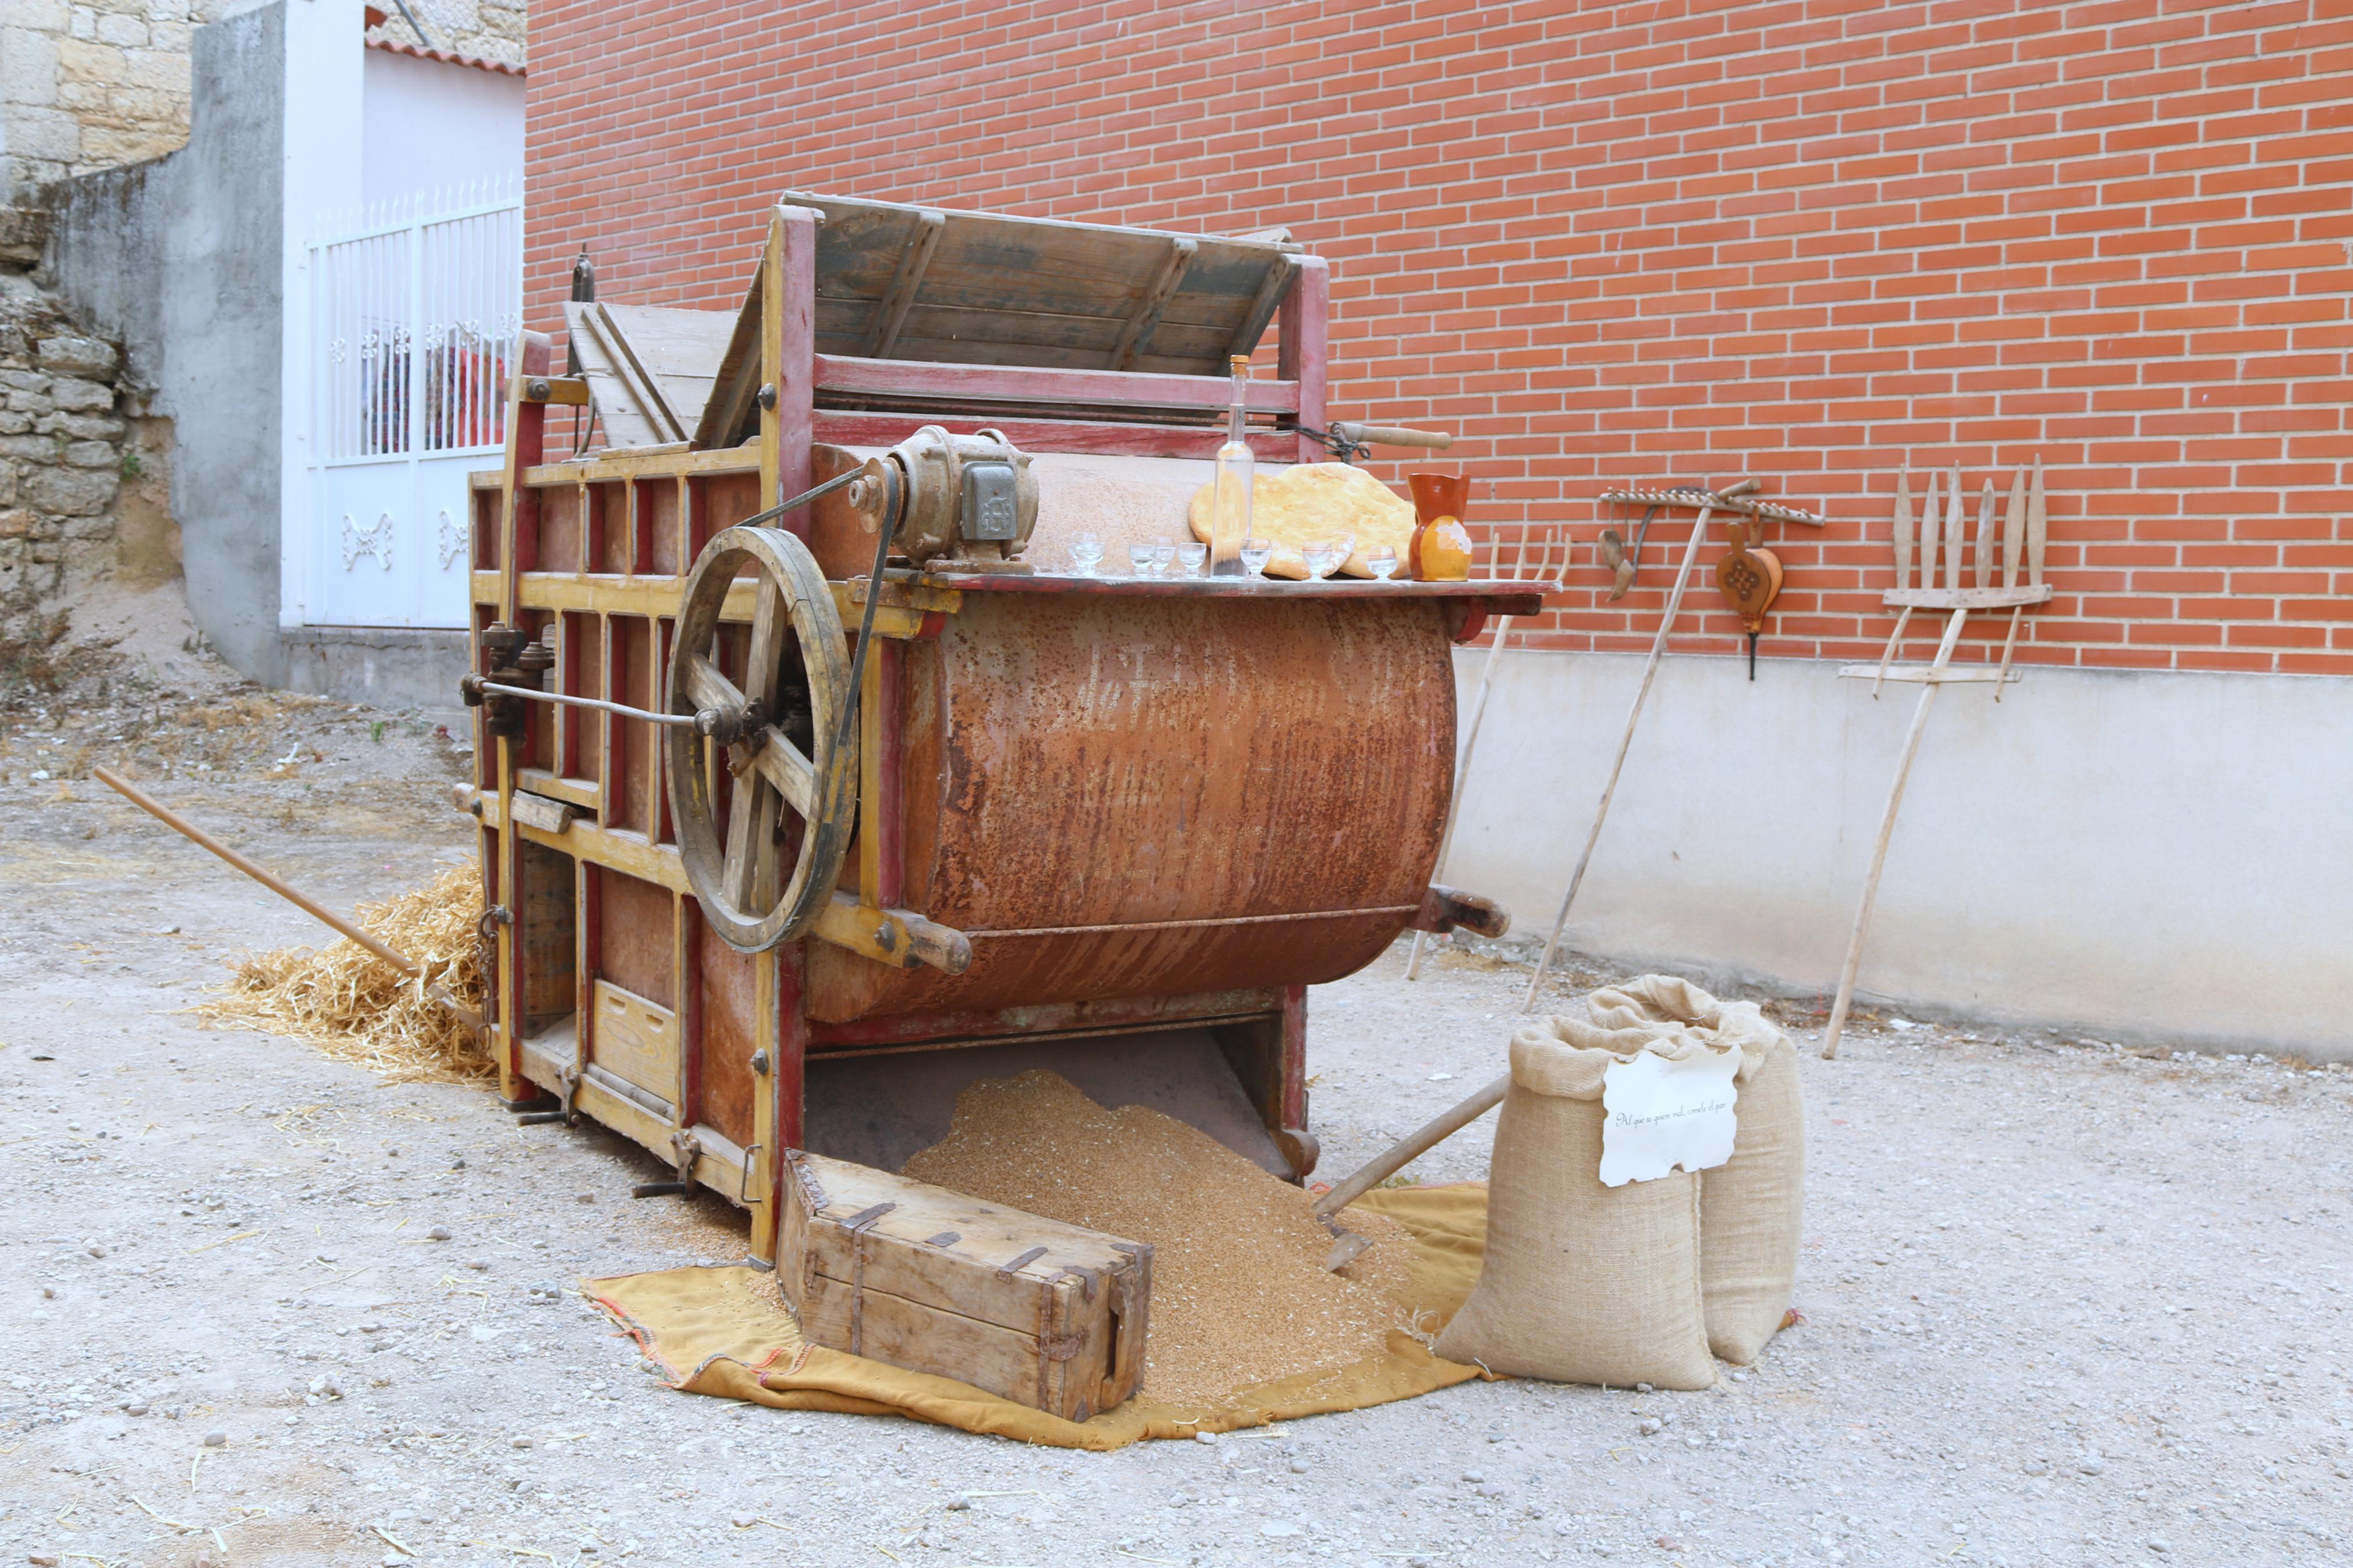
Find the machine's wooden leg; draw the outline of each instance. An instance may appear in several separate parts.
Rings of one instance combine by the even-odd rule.
[[[541,1100],[543,1091],[522,1074],[521,1042],[526,1027],[527,986],[520,927],[524,894],[524,845],[512,816],[517,742],[502,736],[498,742],[498,783],[501,810],[495,885],[489,889],[492,909],[503,914],[494,931],[498,977],[497,1021],[494,1037],[501,1082],[500,1095],[511,1107]]]
[[[750,1164],[751,1249],[756,1261],[775,1263],[786,1151],[802,1147],[805,1132],[805,1093],[807,1028],[803,976],[805,944],[795,941],[777,947],[762,966],[762,985],[773,992],[773,1003],[760,1008],[769,1062],[765,1091],[754,1097],[754,1136],[756,1149]]]
[[[1307,1130],[1308,1102],[1305,1082],[1305,986],[1285,987],[1278,1011],[1240,1023],[1212,1026],[1209,1032],[1296,1179],[1302,1181],[1314,1170],[1319,1152],[1317,1142]]]
[[[1308,1128],[1308,1100],[1305,1058],[1306,986],[1294,984],[1284,990],[1279,1044],[1280,1120],[1272,1129],[1278,1146],[1302,1183],[1313,1173],[1320,1157],[1320,1144]]]

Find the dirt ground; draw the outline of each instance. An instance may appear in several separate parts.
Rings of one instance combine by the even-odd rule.
[[[1104,1457],[1032,1448],[890,1418],[792,1415],[672,1394],[572,1288],[584,1277],[735,1256],[742,1234],[722,1205],[628,1199],[652,1162],[602,1131],[517,1126],[479,1088],[380,1081],[289,1040],[203,1028],[185,1012],[238,951],[314,940],[306,920],[74,773],[129,754],[170,801],[340,908],[415,886],[470,848],[446,792],[460,763],[433,717],[364,712],[159,678],[69,710],[20,693],[0,724],[0,1296],[13,1343],[0,1384],[0,1563],[565,1565],[610,1562],[955,1565],[1626,1563],[1700,1565],[2338,1563],[2353,1527],[2353,1385],[2348,1385],[2353,1075],[2279,1061],[2191,1058],[2145,1047],[1866,1017],[1834,1064],[1805,1059],[1811,1169],[1799,1325],[1711,1392],[1669,1395],[1505,1381],[1209,1443],[1151,1443]],[[1455,952],[1409,985],[1400,951],[1310,999],[1315,1122],[1334,1174],[1500,1070],[1525,970]],[[1418,1165],[1426,1181],[1482,1174],[1490,1121]]]

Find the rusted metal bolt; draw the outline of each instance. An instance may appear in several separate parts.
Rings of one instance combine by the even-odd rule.
[[[765,1076],[769,1072],[771,1064],[769,1054],[766,1049],[763,1048],[754,1052],[750,1059],[751,1069],[757,1075]]]
[[[525,388],[526,399],[533,402],[543,403],[548,399],[551,390],[549,380],[543,377],[533,377],[527,381]]]
[[[731,745],[740,739],[745,731],[748,715],[745,710],[713,709],[700,710],[694,717],[694,728],[697,732],[723,745]]]
[[[845,493],[848,502],[853,509],[862,511],[872,511],[880,503],[879,488],[871,476],[861,476],[848,486]]]
[[[764,384],[759,389],[756,395],[756,401],[760,408],[765,411],[773,411],[776,405],[777,398],[777,391],[775,384]]]

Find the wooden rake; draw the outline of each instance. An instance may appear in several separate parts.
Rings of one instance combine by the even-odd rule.
[[[1751,499],[1762,488],[1758,480],[1747,479],[1715,493],[1691,487],[1660,490],[1621,489],[1606,492],[1600,499],[1604,505],[1697,509],[1697,515],[1633,700],[1592,824],[1542,955],[1523,1002],[1523,1011],[1532,1011],[1601,832],[1645,701],[1679,614],[1711,516],[1719,511],[1820,527],[1825,519],[1802,510]]]
[[[1490,556],[1497,575],[1545,584],[1547,594],[1562,589],[1571,558],[1571,542],[1567,521],[1523,522],[1483,525],[1491,539]],[[1441,879],[1459,817],[1499,657],[1510,633],[1514,616],[1503,616],[1496,620],[1493,643],[1479,682],[1445,820],[1433,879]],[[1417,931],[1414,936],[1405,978],[1417,980],[1428,933]],[[1507,558],[1511,563],[1508,573],[1501,570]]]
[[[2023,610],[2052,597],[2044,577],[2048,512],[2041,460],[2030,470],[2016,470],[1998,530],[1994,483],[1986,479],[1979,499],[1973,547],[1967,539],[1959,467],[1950,468],[1940,510],[1936,474],[1931,470],[1916,534],[1908,472],[1899,474],[1894,525],[1894,587],[1883,595],[1883,604],[1898,610],[1896,624],[1877,664],[1841,666],[1841,677],[1872,679],[1874,700],[1886,680],[1923,685],[1883,812],[1825,1035],[1822,1056],[1833,1060],[1854,988],[1864,938],[1897,814],[1931,707],[1945,683],[1989,682],[1999,702],[2003,685],[2016,679],[2011,664]],[[1950,663],[1964,625],[1971,611],[2010,609],[2010,625],[1999,668],[1953,668]],[[1915,609],[1945,610],[1949,616],[1934,658],[1927,666],[1892,664]],[[2001,558],[2000,584],[1993,582],[1997,532]]]

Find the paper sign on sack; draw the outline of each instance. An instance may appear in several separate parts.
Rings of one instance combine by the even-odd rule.
[[[1742,1058],[1739,1047],[1702,1051],[1678,1061],[1647,1051],[1605,1068],[1603,1145],[1599,1174],[1602,1184],[1611,1187],[1665,1177],[1678,1167],[1694,1173],[1729,1162],[1736,1135],[1735,1077]]]

